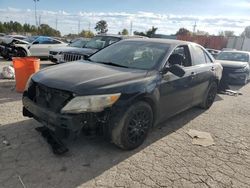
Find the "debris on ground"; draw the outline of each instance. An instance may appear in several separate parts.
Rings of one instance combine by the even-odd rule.
[[[10,142],[4,138],[3,142],[2,143],[7,146],[10,146]]]
[[[192,144],[196,145],[205,146],[205,147],[210,146],[215,144],[213,139],[210,133],[204,132],[199,131],[190,129],[188,133],[189,136],[193,138],[192,143]]]
[[[42,127],[38,127],[37,126],[36,131],[40,132],[42,136],[46,139],[48,143],[51,147],[54,154],[58,155],[62,155],[68,152],[69,151],[66,147],[55,135],[51,130],[44,126]]]
[[[26,187],[20,176],[18,176],[18,178],[21,183],[23,187],[23,188],[27,188]]]
[[[7,66],[3,67],[2,71],[1,76],[3,79],[14,79],[15,77],[15,72],[13,67],[11,66]]]
[[[221,93],[219,94],[226,94],[224,95],[234,96],[243,95],[241,92],[228,89],[224,91],[219,92]]]

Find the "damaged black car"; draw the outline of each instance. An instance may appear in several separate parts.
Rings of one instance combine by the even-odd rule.
[[[219,63],[215,63],[209,53],[201,46],[193,43],[175,40],[155,39],[130,39],[121,41],[102,50],[91,56],[88,60],[84,60],[60,65],[42,70],[31,77],[27,84],[27,88],[23,95],[23,115],[34,118],[54,132],[64,136],[76,135],[82,132],[102,135],[118,146],[123,149],[133,149],[141,145],[147,136],[152,127],[172,116],[194,106],[199,106],[207,110],[213,103],[217,92],[217,88],[222,74],[222,67]]]

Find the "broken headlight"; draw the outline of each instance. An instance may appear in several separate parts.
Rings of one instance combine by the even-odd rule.
[[[109,107],[111,107],[119,98],[121,94],[119,93],[115,94],[100,95],[82,96],[78,96],[74,98],[70,101],[62,108],[61,113],[73,113],[92,112],[99,112],[104,110],[104,108]]]

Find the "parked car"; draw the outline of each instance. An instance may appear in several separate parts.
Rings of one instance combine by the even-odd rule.
[[[101,49],[106,47],[107,46],[119,41],[123,39],[134,38],[144,38],[140,36],[133,36],[119,35],[105,34],[101,34],[94,37],[86,44],[84,48],[72,49],[67,50],[62,53],[63,54],[61,59],[59,62],[59,63],[63,63],[73,61],[89,58],[88,57],[91,55],[95,53]]]
[[[11,60],[12,57],[17,56],[18,56],[17,50],[15,46],[17,44],[28,45],[29,43],[29,41],[34,40],[34,37],[26,37],[26,38],[22,40],[17,38],[11,37],[0,37],[0,56],[8,60]]]
[[[80,131],[101,133],[111,140],[115,144],[124,149],[134,149],[143,143],[151,127],[161,122],[174,115],[194,106],[199,106],[205,109],[210,108],[214,101],[217,91],[217,87],[221,78],[222,72],[222,67],[219,63],[213,62],[213,58],[204,48],[197,44],[183,41],[160,39],[131,39],[121,41],[107,47],[92,55],[89,59],[56,66],[42,70],[34,75],[27,84],[27,89],[23,95],[23,115],[34,118],[56,132],[79,133]]]
[[[68,44],[69,45],[64,47],[54,48],[50,49],[49,54],[49,58],[52,62],[57,63],[62,59],[62,53],[69,50],[77,50],[79,48],[84,48],[87,43],[90,39],[88,38],[78,38],[76,39],[72,42]]]
[[[250,61],[250,52],[240,51],[232,50],[234,51],[223,51],[216,57],[217,61],[221,63],[223,67],[223,79],[226,79],[227,83],[232,84],[246,84],[250,78],[250,67],[249,69]]]
[[[33,41],[33,42],[26,44],[15,44],[15,47],[17,51],[17,55],[21,57],[30,56],[34,56],[38,57],[47,58],[49,57],[49,52],[50,48],[56,47],[60,47],[67,46],[68,44],[54,38],[50,37],[42,36],[40,36]]]
[[[210,49],[211,48],[206,48],[207,52],[208,51],[215,59],[221,51],[220,50]]]
[[[6,35],[3,37],[9,38],[13,38],[21,40],[23,40],[28,37],[21,35]]]

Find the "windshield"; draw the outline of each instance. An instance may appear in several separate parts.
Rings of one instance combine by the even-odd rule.
[[[120,40],[120,38],[114,37],[101,36],[98,36],[93,38],[86,44],[85,48],[86,46],[86,48],[101,49],[107,46]]]
[[[69,44],[69,46],[73,47],[82,48],[85,46],[88,41],[88,40],[79,39]]]
[[[29,37],[28,37],[22,40],[29,42],[30,43],[31,43],[37,39],[39,37],[37,36],[31,36]]]
[[[247,53],[239,52],[221,52],[217,57],[218,60],[223,60],[234,61],[245,62],[249,62],[249,55]]]
[[[166,54],[169,48],[168,44],[150,42],[142,41],[123,41],[108,47],[91,56],[90,61],[96,62],[99,63],[105,63],[120,66],[131,68],[142,69],[148,70],[152,68],[162,60]]]

